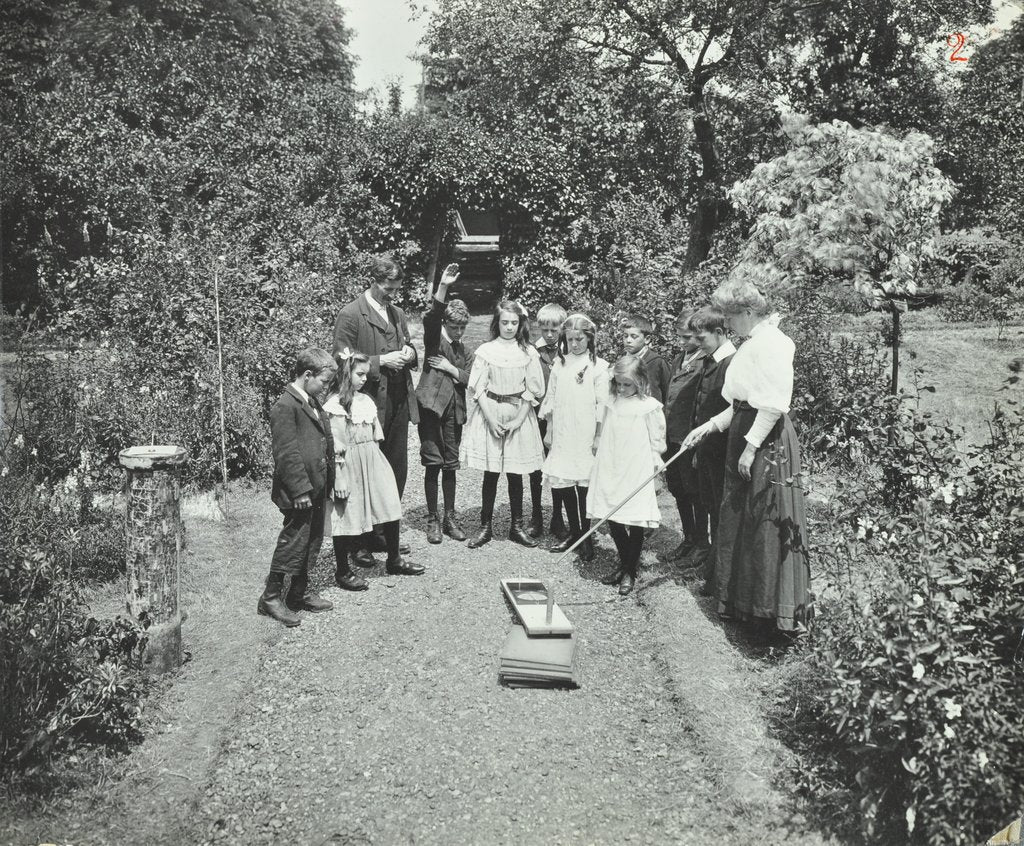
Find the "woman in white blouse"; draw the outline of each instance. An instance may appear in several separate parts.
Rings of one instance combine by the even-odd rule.
[[[711,303],[725,313],[729,329],[746,339],[733,357],[721,393],[731,406],[687,435],[684,445],[692,448],[710,431],[728,431],[724,492],[718,527],[714,592],[722,618],[772,623],[784,631],[796,631],[807,624],[809,575],[803,489],[799,487],[800,453],[795,431],[788,415],[792,396],[794,344],[776,325],[764,296],[749,282],[729,281],[716,289]]]

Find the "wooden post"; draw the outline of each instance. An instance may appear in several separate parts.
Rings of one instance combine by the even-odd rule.
[[[155,445],[129,448],[120,452],[119,459],[127,474],[126,537],[126,610],[135,619],[146,618],[149,624],[143,662],[148,672],[163,673],[178,667],[182,664],[179,561],[181,545],[178,469],[187,459],[186,450],[176,446]]]

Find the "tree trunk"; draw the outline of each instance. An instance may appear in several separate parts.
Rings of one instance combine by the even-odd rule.
[[[721,170],[714,144],[715,137],[714,129],[705,109],[703,85],[696,85],[689,96],[689,104],[693,112],[694,146],[702,165],[701,173],[697,175],[694,192],[697,201],[695,210],[691,219],[686,259],[687,268],[694,269],[709,255],[719,223]]]
[[[890,393],[894,396],[898,393],[900,340],[901,329],[900,318],[900,310],[893,305],[892,310],[892,367],[890,389]]]

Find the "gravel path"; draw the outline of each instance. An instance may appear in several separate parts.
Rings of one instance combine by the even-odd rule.
[[[607,537],[600,561],[581,575],[567,560],[553,573],[554,556],[542,550],[529,551],[501,539],[475,551],[449,541],[429,549],[418,531],[408,531],[415,558],[431,565],[424,578],[394,578],[379,572],[363,595],[324,590],[337,606],[333,613],[306,616],[301,627],[287,632],[265,661],[256,686],[243,700],[196,820],[198,838],[243,843],[505,843],[720,842],[724,832],[705,830],[712,793],[684,717],[674,708],[662,666],[653,653],[649,618],[633,597],[621,600],[594,577],[611,559]],[[582,688],[574,691],[510,690],[497,685],[497,654],[511,623],[497,581],[512,575],[540,576],[556,582],[556,598],[577,625],[582,661]],[[497,526],[507,526],[507,513],[499,511]]]

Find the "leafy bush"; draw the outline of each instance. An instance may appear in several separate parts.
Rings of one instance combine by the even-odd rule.
[[[979,842],[1018,812],[1024,773],[1016,764],[1024,754],[1019,713],[1024,681],[1019,669],[1024,580],[1020,526],[1024,511],[1024,485],[1018,472],[1024,443],[1024,422],[1015,404],[1009,401],[993,423],[993,440],[962,455],[953,450],[953,432],[932,426],[904,402],[894,436],[865,441],[864,461],[822,512],[814,533],[819,586],[818,623],[795,657],[797,679],[815,678],[815,683],[788,691],[788,710],[811,716],[800,729],[817,732],[823,749],[831,738],[841,741],[833,769],[844,776],[846,789],[859,798],[858,813],[869,841],[883,843],[969,844]],[[897,468],[898,495],[883,497],[879,486],[892,483],[893,475],[871,471],[879,466]]]
[[[124,517],[84,507],[80,487],[64,483],[52,487],[35,481],[50,474],[17,435],[5,443],[0,464],[0,578],[0,712],[0,768],[12,774],[32,775],[43,771],[50,756],[65,745],[84,742],[120,746],[137,739],[147,685],[139,663],[145,635],[136,623],[124,618],[100,622],[88,616],[81,590],[86,580],[124,570]]]

